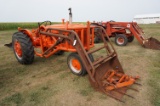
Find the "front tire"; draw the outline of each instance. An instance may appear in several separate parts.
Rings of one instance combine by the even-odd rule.
[[[78,76],[85,76],[83,75],[87,74],[87,72],[78,54],[76,53],[72,53],[68,56],[67,61],[68,67],[69,67],[72,73]]]
[[[128,42],[128,41],[127,37],[123,34],[118,34],[117,36],[116,34],[115,41],[116,45],[121,46],[125,46]]]
[[[32,43],[30,39],[27,35],[22,33],[23,32],[17,32],[13,34],[12,39],[13,49],[15,56],[17,59],[19,63],[24,64],[31,64],[33,62],[34,58],[34,49]]]

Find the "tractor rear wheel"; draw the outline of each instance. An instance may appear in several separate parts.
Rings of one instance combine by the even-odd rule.
[[[12,39],[13,49],[16,59],[17,57],[18,62],[20,62],[22,64],[31,64],[33,62],[34,58],[34,49],[32,43],[30,39],[27,35],[22,33],[23,32],[17,32],[13,34]]]
[[[95,33],[94,42],[94,43],[98,43],[102,41],[101,40],[99,36],[99,33]]]
[[[127,37],[123,34],[118,34],[117,36],[116,34],[115,41],[116,45],[121,46],[125,46],[128,42],[128,41]]]
[[[134,40],[134,36],[133,35],[128,37],[128,42],[132,42]]]

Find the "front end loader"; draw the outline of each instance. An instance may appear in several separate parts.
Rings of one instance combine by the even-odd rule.
[[[118,59],[118,56],[115,49],[111,43],[109,37],[108,37],[104,28],[97,26],[92,26],[88,21],[86,25],[80,24],[69,24],[68,22],[60,24],[53,25],[49,22],[45,22],[41,24],[40,23],[37,29],[30,30],[26,29],[18,28],[18,32],[14,33],[12,39],[13,49],[16,59],[22,64],[31,64],[34,59],[34,55],[41,57],[47,58],[52,55],[57,54],[61,55],[65,52],[71,52],[67,59],[68,66],[73,74],[80,76],[82,76],[88,73],[91,84],[95,89],[104,93],[118,100],[123,102],[121,98],[125,95],[129,97],[134,98],[130,95],[126,94],[127,89],[136,90],[130,87],[134,84],[139,85],[137,82],[138,76],[134,77],[125,74],[123,69]],[[94,31],[98,28],[101,37],[103,41],[103,45],[97,48],[94,48]],[[94,54],[97,52],[103,50],[104,53],[99,54],[97,58]],[[109,42],[106,42],[106,38],[107,38]]]
[[[117,22],[109,21],[109,22],[93,23],[90,24],[97,26],[101,26],[105,29],[108,36],[111,37],[115,37],[115,44],[119,46],[123,46],[127,45],[128,42],[132,42],[134,39],[135,37],[138,41],[143,47],[153,49],[160,50],[160,41],[159,41],[156,39],[152,37],[147,39],[145,38],[144,37],[145,33],[143,31],[138,25],[136,22]],[[95,43],[97,43],[101,41],[101,39],[98,32],[96,30],[95,33]]]

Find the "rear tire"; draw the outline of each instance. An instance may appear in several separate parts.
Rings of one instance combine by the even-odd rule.
[[[128,42],[132,42],[134,40],[134,36],[133,35],[128,37]]]
[[[32,43],[30,39],[27,35],[22,33],[23,32],[17,32],[13,34],[12,39],[13,50],[16,58],[17,58],[18,62],[22,64],[31,64],[33,62],[34,58],[34,49]]]
[[[121,46],[125,46],[128,42],[128,41],[127,37],[123,34],[118,34],[117,36],[116,34],[115,41],[116,45]]]

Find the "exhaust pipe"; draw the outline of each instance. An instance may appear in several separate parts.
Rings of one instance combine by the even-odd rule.
[[[72,13],[71,8],[67,9],[69,10],[69,24],[72,24]]]

